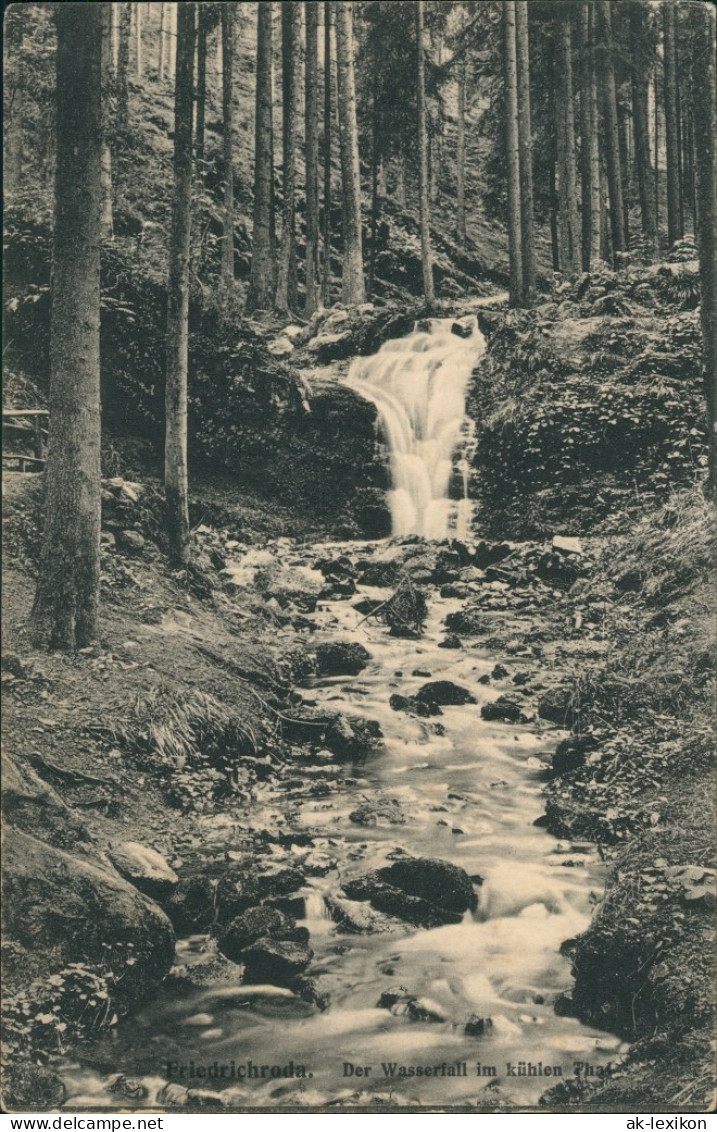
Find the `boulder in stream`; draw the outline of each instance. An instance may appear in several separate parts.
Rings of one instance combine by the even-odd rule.
[[[486,703],[481,707],[481,716],[485,721],[519,722],[525,721],[525,717],[522,711],[521,705],[507,696],[501,696],[494,701]]]
[[[477,900],[470,877],[462,868],[440,859],[424,858],[409,858],[393,862],[390,866],[378,870],[378,876],[385,882],[401,889],[408,894],[428,900],[443,908],[460,913],[476,908]]]
[[[346,641],[335,641],[318,645],[316,651],[317,673],[322,676],[343,675],[358,675],[367,665],[371,659],[371,655],[365,647],[358,642]]]
[[[304,971],[313,957],[313,952],[306,942],[273,939],[269,937],[264,937],[257,940],[242,953],[242,960],[245,964],[244,983],[265,983],[284,985],[294,979]]]
[[[416,694],[416,698],[419,702],[436,704],[445,706],[461,705],[478,702],[469,690],[448,680],[439,680],[430,682],[422,686]]]
[[[133,841],[125,841],[110,845],[109,856],[117,871],[134,885],[139,891],[152,898],[161,901],[170,897],[178,886],[178,875],[172,870],[163,856],[154,849]]]
[[[373,908],[419,927],[432,928],[448,924],[462,922],[462,914],[440,907],[432,902],[406,893],[398,887],[382,882],[377,873],[371,873],[345,883],[342,890],[350,900],[369,901]]]
[[[227,923],[248,910],[266,900],[298,892],[304,886],[304,876],[296,869],[288,867],[264,874],[257,874],[248,863],[228,872],[219,880],[215,897],[216,920],[220,923]]]
[[[308,930],[297,926],[296,921],[290,916],[271,906],[256,906],[234,918],[221,934],[218,941],[218,948],[221,953],[234,962],[239,963],[244,962],[244,953],[260,939],[274,939],[302,943],[307,943],[309,938]]]

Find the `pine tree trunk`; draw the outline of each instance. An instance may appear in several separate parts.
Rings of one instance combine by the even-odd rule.
[[[707,491],[713,498],[717,492],[717,109],[717,86],[715,70],[716,39],[715,32],[715,9],[707,5],[695,5],[691,12],[693,20],[692,59],[693,109],[695,137],[695,161],[701,294],[701,319],[703,338],[703,379],[706,404],[709,453]]]
[[[561,207],[564,212],[562,226],[564,234],[564,259],[562,270],[568,274],[576,274],[581,262],[577,188],[573,77],[572,72],[572,27],[571,22],[572,6],[567,6],[561,14],[560,29],[560,71],[561,85],[559,98],[560,119],[559,130],[562,126],[563,138],[561,150],[562,162],[560,169]]]
[[[597,4],[599,39],[599,53],[596,60],[596,69],[599,76],[609,200],[610,208],[610,226],[612,241],[612,251],[617,266],[618,254],[626,250],[624,226],[624,209],[618,126],[611,9],[610,0],[596,0]]]
[[[277,311],[287,314],[296,303],[295,233],[296,180],[299,146],[298,128],[301,82],[300,54],[302,8],[298,0],[284,0],[282,7],[282,29],[284,70],[283,77],[284,88],[283,157],[284,164],[283,177],[282,231],[279,252],[278,273],[275,304]]]
[[[68,649],[90,646],[99,636],[101,492],[100,447],[100,242],[102,125],[101,112],[101,68],[103,11],[100,5],[58,4],[53,9],[57,32],[56,71],[56,164],[53,245],[50,361],[50,433],[46,475],[46,513],[43,548],[33,615],[38,626],[49,627],[50,647]]]
[[[139,79],[143,74],[143,55],[142,24],[143,8],[141,3],[134,4],[135,18],[135,56],[136,74]]]
[[[114,94],[114,71],[112,61],[112,12],[109,4],[102,4],[101,82],[102,80],[102,141],[101,164],[101,230],[103,239],[113,239],[113,198],[112,157],[113,117],[112,109]]]
[[[208,11],[204,4],[201,4],[198,11],[197,56],[196,124],[195,137],[195,151],[198,168],[201,174],[205,153],[206,106],[207,92],[207,63]]]
[[[591,92],[593,70],[591,52],[590,7],[589,0],[582,0],[580,7],[580,131],[581,201],[582,261],[583,271],[590,271],[592,256],[592,169],[591,155],[595,130]]]
[[[343,0],[335,9],[338,71],[338,98],[344,227],[344,252],[342,282],[342,300],[348,307],[365,303],[365,290],[362,248],[361,200],[359,153],[353,50],[353,4],[348,0]]]
[[[247,311],[273,309],[276,280],[276,246],[274,224],[273,106],[273,30],[274,8],[272,0],[260,0],[257,7],[257,45],[255,111],[255,151],[252,255],[250,287],[247,302]]]
[[[195,3],[184,2],[180,5],[178,16],[175,71],[176,75],[174,124],[174,186],[169,262],[167,318],[165,414],[165,491],[167,511],[167,530],[171,559],[176,566],[186,566],[189,559],[188,481],[187,474],[187,388],[188,366],[189,262],[190,253],[193,98],[193,68],[195,41]]]
[[[367,297],[370,298],[373,293],[377,251],[377,236],[380,207],[379,180],[379,170],[380,122],[374,84],[372,100],[372,141],[370,239],[369,264],[367,286]]]
[[[660,133],[659,128],[659,107],[657,65],[655,65],[653,84],[654,116],[654,189],[656,236],[656,249],[659,250],[660,244],[660,189],[659,156]]]
[[[158,77],[160,81],[164,81],[166,70],[166,51],[165,46],[166,42],[165,31],[165,25],[167,17],[167,4],[162,2],[159,6],[158,59]]]
[[[521,224],[519,139],[518,116],[517,62],[515,0],[503,0],[504,64],[506,157],[508,185],[508,222],[510,289],[510,302],[512,306],[521,306],[523,302],[522,228]]]
[[[457,128],[457,144],[456,161],[457,183],[457,204],[455,236],[460,248],[465,248],[467,239],[465,195],[466,177],[466,107],[467,85],[467,63],[464,56],[459,66],[458,75]]]
[[[591,264],[596,265],[601,257],[601,237],[603,221],[603,181],[601,169],[599,133],[599,109],[595,59],[596,13],[593,1],[590,6],[590,46],[589,51],[590,73],[590,88],[589,95],[591,110],[590,179],[591,202],[590,211],[590,256]]]
[[[428,147],[426,116],[424,25],[424,0],[416,0],[415,8],[416,22],[417,76],[418,137],[419,163],[419,215],[424,296],[427,304],[431,306],[435,301],[430,233],[430,217]]]
[[[221,9],[221,27],[223,60],[222,83],[223,109],[223,163],[224,179],[223,228],[221,262],[221,279],[225,287],[234,283],[234,187],[233,148],[234,48],[235,8],[233,3],[224,3]]]
[[[323,256],[322,297],[323,307],[328,308],[331,303],[331,205],[332,201],[331,186],[332,125],[331,58],[331,7],[330,0],[324,0],[324,102],[323,127],[324,160],[323,217]]]
[[[131,6],[126,0],[119,5],[119,24],[118,57],[116,81],[117,101],[117,121],[120,131],[124,131],[129,120],[128,101],[128,79],[131,33]]]
[[[178,33],[178,4],[176,0],[168,5],[168,14],[166,25],[167,44],[165,53],[167,60],[168,72],[170,79],[176,79],[176,44]],[[180,0],[183,4],[186,0]]]
[[[520,165],[521,230],[522,237],[521,246],[523,289],[523,301],[525,305],[531,306],[535,297],[536,275],[534,238],[533,165],[532,127],[531,118],[528,7],[527,0],[516,0],[515,10],[516,18],[516,52],[518,95],[518,118]]]
[[[629,122],[629,111],[623,106],[618,106],[618,136],[622,182],[623,210],[623,225],[625,248],[629,249],[630,245],[629,226],[630,173],[630,149],[628,132]]]
[[[632,69],[631,77],[635,156],[641,215],[641,226],[647,248],[654,254],[656,242],[656,222],[655,218],[649,133],[649,104],[648,100],[649,78],[643,45],[646,32],[645,23],[645,12],[641,5],[634,4],[630,10],[630,26]]]
[[[402,138],[399,143],[399,152],[396,158],[396,200],[400,207],[407,208],[406,173],[406,155]]]
[[[305,131],[306,161],[306,292],[305,313],[310,317],[318,307],[320,274],[319,263],[319,47],[318,41],[319,29],[319,0],[307,0],[306,6]]]
[[[664,0],[662,8],[664,43],[664,85],[667,203],[668,244],[670,248],[682,236],[680,188],[680,164],[678,129],[676,58],[675,21],[675,10],[671,0]]]

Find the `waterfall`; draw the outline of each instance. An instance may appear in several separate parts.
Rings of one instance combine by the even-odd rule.
[[[473,424],[465,414],[465,397],[470,374],[485,351],[485,340],[473,315],[457,322],[452,319],[427,319],[417,323],[411,336],[386,342],[374,357],[354,359],[346,381],[357,392],[375,404],[379,413],[379,426],[389,446],[391,485],[389,499],[393,535],[419,534],[428,538],[467,537],[472,511],[468,495],[469,452],[473,438]],[[448,498],[454,465],[463,479],[463,498],[458,501]]]

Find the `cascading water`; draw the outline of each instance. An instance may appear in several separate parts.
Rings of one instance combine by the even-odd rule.
[[[418,322],[411,336],[386,342],[374,357],[354,359],[346,383],[378,407],[380,427],[389,446],[391,485],[389,499],[393,535],[419,534],[429,538],[466,537],[473,509],[468,498],[468,450],[472,441],[473,427],[465,412],[465,397],[470,374],[485,351],[486,343],[474,316],[459,320],[433,319]],[[448,495],[455,461],[463,481],[463,499],[453,501]]]

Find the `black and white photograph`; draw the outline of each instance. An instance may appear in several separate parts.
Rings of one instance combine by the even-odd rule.
[[[47,1127],[105,1128],[91,1117],[123,1114],[123,1128],[165,1128],[164,1118],[226,1114],[627,1114],[620,1127],[704,1128],[715,1103],[715,755],[717,408],[717,10],[709,0],[209,0],[201,2],[17,0],[3,7],[3,148],[2,1111],[54,1115]]]

